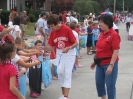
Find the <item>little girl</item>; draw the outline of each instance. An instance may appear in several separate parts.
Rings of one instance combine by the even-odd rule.
[[[1,88],[0,93],[0,99],[25,99],[20,93],[18,90],[18,83],[19,77],[17,68],[11,61],[11,59],[15,57],[16,53],[16,49],[15,44],[12,39],[10,35],[5,35],[7,36],[3,36],[1,41],[0,42],[0,61],[1,59],[0,64],[0,90]]]

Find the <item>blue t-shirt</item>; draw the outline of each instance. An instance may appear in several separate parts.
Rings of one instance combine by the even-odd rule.
[[[88,26],[87,29],[87,34],[88,32],[87,39],[88,40],[92,40],[92,34],[88,34],[93,32],[92,31],[92,30],[90,26]]]
[[[94,39],[94,40],[98,40],[98,35],[100,34],[100,30],[98,29],[93,29],[92,31]]]

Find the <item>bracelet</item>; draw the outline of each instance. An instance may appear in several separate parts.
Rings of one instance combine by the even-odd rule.
[[[108,64],[111,65],[113,67],[115,65],[112,64]]]

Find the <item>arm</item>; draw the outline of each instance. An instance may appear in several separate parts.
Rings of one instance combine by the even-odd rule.
[[[19,73],[19,77],[20,77],[26,72],[26,68],[22,68],[20,72]]]
[[[12,93],[20,99],[25,99],[21,94],[16,87],[16,76],[14,76],[10,78],[10,89]]]
[[[63,49],[62,53],[66,53],[70,50],[76,48],[74,47],[78,46],[78,43],[76,39],[74,43],[72,46],[68,47],[67,47],[64,49]]]
[[[110,64],[114,65],[115,62],[119,52],[119,50],[114,50],[112,56]]]
[[[83,33],[79,32],[78,34],[81,36],[87,35],[87,32]]]
[[[19,31],[16,31],[16,37],[20,37],[20,35]]]
[[[17,62],[17,64],[23,67],[28,68],[38,65],[41,63],[39,60],[37,60],[31,63],[27,63],[25,62],[21,59],[20,58]]]
[[[20,51],[19,50],[18,55],[26,56],[30,56],[35,55],[41,53],[38,51],[30,53],[22,52],[24,51]]]
[[[38,51],[35,49],[24,49],[24,52],[29,53]]]
[[[54,50],[54,47],[49,45],[42,47],[41,48],[45,50],[52,51]]]
[[[39,30],[44,37],[45,32],[44,34],[42,27],[39,27]]]

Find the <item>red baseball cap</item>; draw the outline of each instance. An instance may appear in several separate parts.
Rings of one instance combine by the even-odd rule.
[[[0,27],[0,32],[2,32],[4,28],[1,24]]]

